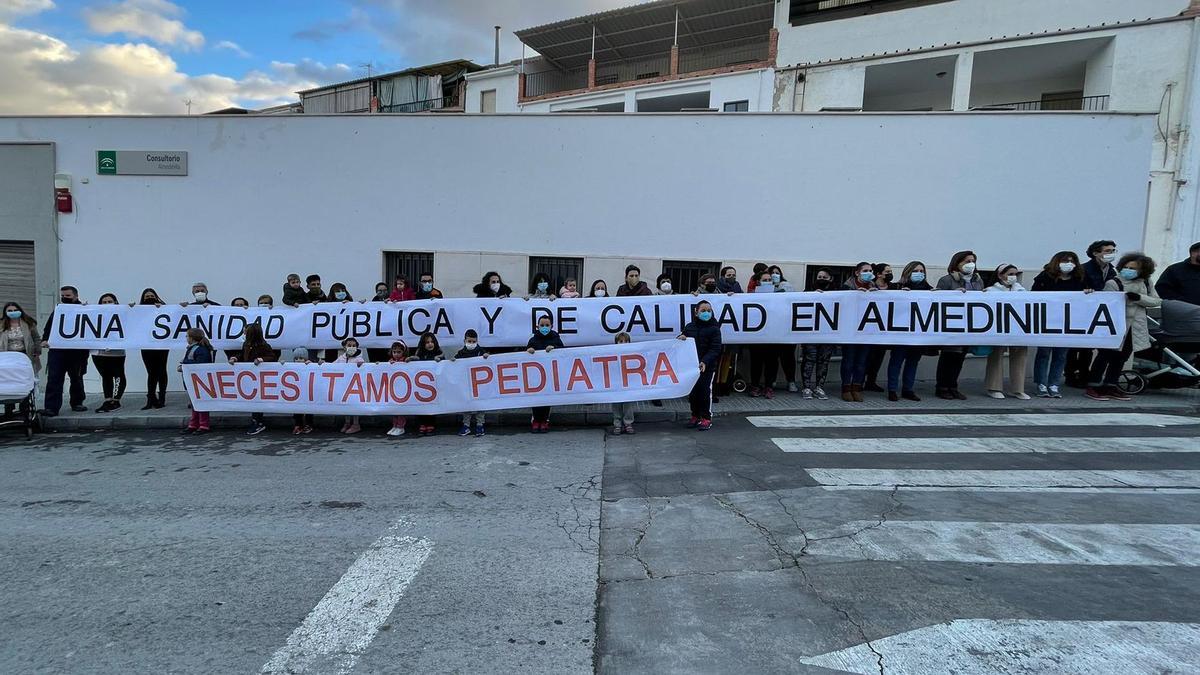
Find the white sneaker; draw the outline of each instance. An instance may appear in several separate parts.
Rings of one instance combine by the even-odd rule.
[[[802,398],[806,400],[812,400],[814,396],[812,389],[806,388],[802,390]]]
[[[1004,399],[1005,395],[999,391],[991,391],[991,390],[986,393],[990,398],[997,399]]]
[[[394,437],[402,435],[404,433],[404,429],[400,427],[392,427],[386,434],[387,436]]]
[[[1061,394],[1058,387],[1053,385],[1049,387],[1049,394],[1051,398],[1062,398]]]
[[[789,382],[787,386],[787,390],[792,393],[795,393],[799,391],[797,384],[794,382]]]
[[[1038,383],[1037,388],[1037,397],[1042,398],[1049,398],[1050,394],[1046,386]]]
[[[1018,393],[1011,393],[1008,395],[1019,400],[1030,400],[1031,398],[1029,395],[1023,392]]]
[[[819,400],[827,400],[828,396],[822,387],[816,387],[813,391],[815,397]]]

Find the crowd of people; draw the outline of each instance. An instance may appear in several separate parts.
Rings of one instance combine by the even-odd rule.
[[[577,279],[566,279],[556,293],[547,274],[534,274],[525,294],[516,294],[497,272],[487,272],[473,289],[476,298],[560,298],[670,295],[682,292],[695,295],[811,291],[981,291],[1002,293],[1119,291],[1126,295],[1127,331],[1120,348],[1098,350],[1039,347],[1034,350],[1033,381],[1036,397],[1060,398],[1064,383],[1084,388],[1084,395],[1094,400],[1130,400],[1117,384],[1121,372],[1129,367],[1134,354],[1151,347],[1146,312],[1166,299],[1200,305],[1200,241],[1190,246],[1188,258],[1170,265],[1155,281],[1156,262],[1141,253],[1118,255],[1116,242],[1101,239],[1088,246],[1082,258],[1072,251],[1056,252],[1025,287],[1023,269],[1005,262],[996,267],[992,284],[985,284],[975,252],[962,250],[951,257],[946,274],[932,283],[923,261],[910,261],[896,277],[890,264],[860,262],[839,287],[830,269],[818,269],[803,290],[789,283],[779,265],[755,264],[744,291],[734,266],[701,276],[696,289],[675,289],[668,274],[659,275],[652,288],[636,265],[627,266],[623,282],[612,293],[604,280],[593,280],[584,297]],[[774,398],[780,368],[787,390],[808,399],[828,399],[825,387],[831,358],[840,350],[841,400],[861,403],[866,392],[885,393],[889,401],[921,401],[916,389],[916,372],[923,357],[937,356],[935,396],[948,400],[967,399],[958,384],[967,354],[987,356],[984,387],[988,397],[1030,399],[1025,380],[1030,348],[940,347],[867,345],[772,344],[750,346],[749,396]],[[47,373],[42,416],[56,416],[62,407],[64,386],[69,379],[68,404],[74,412],[86,412],[83,377],[90,357],[102,381],[104,400],[96,412],[118,411],[127,387],[124,350],[49,349],[42,336],[49,334],[53,314],[40,334],[35,320],[16,302],[6,302],[3,319],[3,350],[26,354],[38,372],[45,352]],[[701,298],[693,306],[692,317],[679,336],[695,338],[701,374],[690,396],[690,428],[711,429],[713,384],[725,350],[712,304]],[[350,337],[337,350],[293,349],[288,359],[306,363],[346,363],[436,361],[446,358],[435,334],[425,333],[413,351],[401,340],[384,349],[364,349]],[[356,301],[345,284],[333,283],[326,292],[320,276],[289,274],[279,297],[282,305]],[[376,284],[371,301],[406,302],[443,298],[431,273],[422,273],[413,287],[405,276]],[[169,351],[143,348],[139,353],[147,374],[145,410],[165,407]],[[278,362],[283,355],[268,344],[258,323],[247,326],[243,348],[226,351],[223,358],[231,362]],[[551,316],[543,316],[525,348],[531,353],[563,347]],[[219,357],[201,330],[188,330],[188,347],[181,363],[211,363]],[[634,433],[632,405],[614,404],[612,433]],[[465,332],[463,345],[451,359],[489,356],[474,330]],[[463,413],[459,435],[484,436],[484,413]],[[195,283],[186,305],[216,306],[205,283]],[[549,430],[550,407],[533,408],[530,431],[541,434]],[[210,429],[208,414],[193,412],[185,431],[202,434]],[[165,300],[152,288],[146,288],[132,305],[165,305]],[[312,415],[296,414],[292,433],[312,433]],[[417,434],[430,435],[437,429],[432,415],[416,418]],[[63,285],[59,296],[61,304],[81,304],[77,288]],[[404,436],[409,422],[403,415],[392,418],[388,436]],[[347,415],[340,432],[354,435],[362,430],[357,417]],[[249,434],[267,430],[264,416],[253,414]],[[275,296],[263,293],[254,301],[257,307],[274,308]],[[98,304],[118,304],[115,294],[104,293]],[[248,298],[235,297],[231,306],[251,307]],[[624,332],[615,342],[630,340]]]

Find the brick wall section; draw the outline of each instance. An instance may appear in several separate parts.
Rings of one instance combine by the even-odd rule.
[[[525,100],[526,84],[526,74],[522,72],[518,74],[518,100]]]
[[[572,90],[554,92],[532,97],[520,97],[519,102],[524,103],[564,97],[574,95],[624,89],[652,84],[674,81],[706,77],[723,74],[763,69],[773,67],[773,61],[762,61],[753,63],[742,64],[680,74],[615,83]],[[594,83],[594,66],[589,65],[589,82]]]
[[[673,76],[678,74],[679,70],[679,49],[677,45],[673,45],[670,52],[669,69],[669,74]]]
[[[779,33],[777,28],[772,27],[769,32],[768,43],[768,53],[767,60],[773,68],[776,64],[778,47]]]
[[[590,58],[588,62],[587,83],[587,90],[596,89],[595,81],[596,79],[596,62],[594,58]]]

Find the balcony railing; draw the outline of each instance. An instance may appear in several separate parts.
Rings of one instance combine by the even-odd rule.
[[[570,71],[559,71],[555,70],[526,74],[525,87],[525,97],[534,97],[556,92],[586,89],[588,77],[586,68]]]
[[[429,99],[419,101],[380,106],[380,112],[387,113],[409,113],[456,107],[459,103],[457,93],[439,98]]]
[[[947,2],[951,0],[792,0],[789,12],[789,20],[792,25],[832,20],[909,8],[921,5]]]
[[[1109,95],[1098,95],[1098,96],[1055,98],[1050,97],[1038,100],[1010,103],[994,104],[977,108],[988,110],[1039,111],[1107,111],[1109,104]]]
[[[679,57],[679,73],[686,73],[763,62],[769,58],[769,43],[761,38],[713,47],[681,49]]]

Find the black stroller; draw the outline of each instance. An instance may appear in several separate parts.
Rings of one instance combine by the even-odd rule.
[[[14,410],[14,416],[0,418],[0,429],[20,427],[24,429],[27,438],[31,438],[35,429],[40,423],[35,407],[36,379],[32,362],[23,352],[0,352],[0,401],[7,409],[10,405]]]
[[[1121,372],[1118,388],[1128,394],[1138,394],[1148,388],[1168,389],[1193,387],[1200,383],[1200,369],[1196,368],[1200,350],[1200,306],[1179,301],[1165,300],[1162,304],[1160,318],[1147,317],[1152,347],[1135,354],[1134,369]]]

